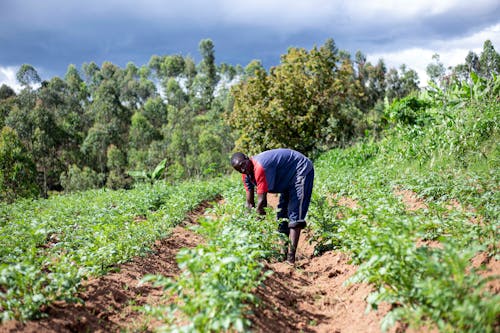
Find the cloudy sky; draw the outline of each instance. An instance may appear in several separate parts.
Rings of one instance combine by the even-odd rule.
[[[5,83],[17,89],[15,74],[21,64],[27,63],[33,65],[43,79],[64,75],[69,64],[74,64],[78,69],[84,63],[93,61],[100,65],[107,60],[123,67],[130,61],[139,66],[147,63],[152,55],[180,54],[192,56],[197,63],[200,59],[198,45],[200,40],[209,38],[214,42],[216,61],[245,66],[253,59],[261,60],[266,68],[279,64],[281,55],[291,46],[310,49],[315,45],[320,46],[329,38],[333,38],[338,48],[354,54],[359,49],[375,64],[382,57],[389,68],[404,64],[418,72],[422,84],[426,82],[425,68],[432,60],[432,55],[437,52],[446,67],[462,63],[470,50],[480,54],[485,39],[491,40],[496,50],[500,53],[500,0],[494,0],[235,0],[85,0],[0,0],[0,84]]]

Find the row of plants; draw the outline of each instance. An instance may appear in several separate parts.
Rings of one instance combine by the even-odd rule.
[[[240,177],[231,177],[235,185],[223,193],[224,202],[213,207],[199,220],[199,224],[192,229],[203,236],[205,241],[194,248],[180,250],[177,259],[182,272],[177,278],[173,279],[157,275],[151,275],[144,278],[142,282],[152,282],[157,286],[163,287],[167,292],[165,297],[176,296],[176,301],[160,308],[148,306],[143,310],[165,322],[165,326],[159,331],[193,332],[247,331],[251,324],[246,316],[250,310],[250,305],[259,301],[253,294],[256,288],[271,272],[264,269],[263,259],[278,257],[282,235],[277,232],[274,215],[270,213],[263,217],[247,210],[243,204],[244,196],[240,182]]]
[[[160,182],[152,184],[138,184],[134,189],[113,191],[109,190],[94,190],[36,200],[21,200],[12,204],[0,203],[0,233],[2,237],[2,245],[0,249],[0,304],[1,320],[18,319],[22,320],[40,317],[41,307],[57,300],[78,301],[75,296],[80,288],[83,279],[105,273],[120,263],[126,262],[134,256],[147,254],[157,239],[167,237],[172,227],[184,219],[187,213],[195,208],[202,201],[213,198],[230,183],[222,178],[208,181],[194,181],[171,184]]]
[[[500,160],[498,144],[500,137],[498,128],[500,109],[495,96],[490,95],[480,99],[461,94],[469,89],[451,89],[446,92],[438,91],[398,101],[386,109],[393,120],[393,127],[380,142],[366,141],[346,150],[335,150],[321,156],[315,163],[318,175],[310,215],[318,252],[330,249],[339,249],[352,255],[353,262],[361,266],[351,282],[367,282],[373,284],[376,290],[367,300],[374,309],[382,300],[393,305],[392,310],[381,323],[384,330],[400,320],[413,327],[432,326],[443,332],[495,332],[498,328],[498,315],[500,311],[500,296],[488,287],[490,280],[499,280],[499,276],[484,277],[485,265],[473,265],[472,260],[482,253],[490,260],[499,260],[498,238],[500,197],[498,193]],[[404,189],[417,194],[422,205],[421,209],[408,209],[400,193]],[[342,206],[341,197],[348,197],[356,202],[355,207]]]

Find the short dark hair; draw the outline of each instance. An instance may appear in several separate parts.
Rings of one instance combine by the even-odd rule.
[[[231,164],[233,167],[237,165],[242,161],[248,159],[248,157],[244,154],[240,152],[237,152],[233,154],[231,158]]]

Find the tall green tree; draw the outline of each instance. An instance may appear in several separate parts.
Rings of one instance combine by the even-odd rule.
[[[4,201],[11,202],[21,197],[29,197],[38,196],[39,191],[36,180],[37,173],[35,164],[30,157],[28,152],[18,137],[16,131],[8,127],[3,127],[0,132],[0,201]]]
[[[123,151],[127,143],[129,126],[130,126],[131,110],[122,104],[120,99],[121,95],[120,84],[123,74],[118,67],[110,63],[104,63],[100,73],[102,80],[93,96],[93,100],[88,111],[93,123],[87,134],[81,147],[81,149],[88,159],[86,165],[95,165],[97,170],[102,173],[106,173],[107,164],[106,162],[108,145],[113,144]]]
[[[5,100],[16,95],[15,91],[9,86],[5,84],[2,84],[0,87],[0,100]]]
[[[495,48],[490,40],[486,40],[483,45],[483,49],[481,54],[479,58],[480,71],[480,75],[488,79],[492,78],[493,75],[498,75],[500,72],[500,54],[496,52]]]
[[[166,124],[168,120],[167,117],[167,106],[161,97],[158,96],[154,98],[149,98],[144,105],[142,109],[142,114],[146,117],[148,121],[155,129],[159,130],[162,126]]]
[[[265,72],[265,68],[260,60],[252,60],[245,66],[242,81],[246,81],[249,78],[251,78],[256,76]]]
[[[109,171],[106,181],[106,186],[111,189],[117,190],[123,188],[128,188],[131,182],[131,178],[127,176],[125,172],[126,164],[126,157],[125,153],[112,144],[107,148],[107,167]]]
[[[280,65],[273,68],[268,76],[265,71],[257,69],[252,77],[234,87],[232,91],[234,98],[234,110],[229,119],[230,124],[240,133],[237,142],[237,148],[253,153],[270,148],[289,147],[307,153],[319,147],[322,141],[321,128],[326,127],[330,119],[337,118],[344,126],[338,127],[338,136],[349,135],[351,123],[347,124],[344,118],[349,119],[351,113],[343,111],[343,105],[350,105],[361,93],[359,83],[355,78],[352,64],[348,58],[340,59],[333,40],[328,40],[321,48],[315,47],[309,52],[300,48],[290,48],[287,54],[282,56]]]
[[[3,83],[1,87],[0,85],[0,130],[5,124],[5,120],[13,108],[15,104],[15,100],[16,94],[14,90],[10,87],[4,84]]]
[[[446,70],[443,64],[440,60],[440,58],[439,54],[433,54],[432,58],[434,62],[427,65],[426,70],[426,72],[430,80],[436,84],[442,86],[446,71]]]
[[[387,99],[391,102],[395,99],[400,99],[410,94],[419,90],[419,80],[418,75],[413,69],[407,70],[406,65],[400,65],[400,73],[397,69],[393,68],[390,69],[387,75],[386,83],[387,83],[386,93]]]
[[[211,39],[204,39],[199,44],[199,51],[202,57],[202,60],[199,65],[195,83],[197,89],[194,96],[197,97],[201,107],[205,109],[209,109],[213,100],[215,88],[219,79],[215,62],[215,48]]]
[[[85,82],[90,95],[93,95],[99,86],[102,80],[102,78],[100,68],[95,62],[92,62],[88,63],[84,63],[82,66],[84,77]]]
[[[80,147],[89,124],[89,122],[84,112],[84,107],[88,102],[85,87],[77,72],[72,72],[77,68],[70,66],[64,81],[57,77],[52,78],[49,82],[41,87],[38,92],[39,104],[45,111],[53,124],[50,131],[45,130],[46,133],[52,132],[51,144],[58,144],[54,147],[53,158],[59,162],[53,163],[64,170],[51,169],[53,173],[60,173],[65,170],[71,165],[81,163]],[[58,182],[59,175],[57,175],[55,182]]]
[[[368,62],[367,69],[369,79],[368,90],[369,107],[373,107],[377,102],[383,101],[386,91],[387,84],[386,81],[387,69],[385,64],[383,60],[379,59],[376,65],[374,66],[369,63]]]
[[[129,146],[128,153],[128,164],[130,169],[135,170],[144,170],[149,169],[150,166],[148,162],[148,150],[151,143],[155,140],[161,140],[160,128],[156,128],[152,125],[144,114],[138,111],[132,116],[129,134],[129,138],[128,142]]]
[[[119,76],[120,94],[120,99],[123,105],[130,109],[132,112],[141,108],[149,98],[155,97],[157,95],[154,83],[141,73],[141,69],[137,67],[131,62],[126,65],[123,75]]]
[[[188,96],[183,89],[180,84],[178,80],[179,79],[171,78],[165,83],[164,88],[165,98],[168,104],[177,108],[183,108],[188,102]]]
[[[21,65],[17,73],[16,74],[16,78],[19,83],[25,88],[29,88],[30,89],[34,88],[33,86],[40,83],[41,79],[38,73],[35,68],[31,65],[27,64],[22,64],[24,65]]]
[[[34,130],[32,139],[32,153],[38,169],[42,176],[42,193],[44,197],[48,197],[48,190],[50,185],[59,180],[59,176],[62,171],[59,167],[56,153],[60,142],[62,138],[61,134],[62,134],[55,122],[53,115],[45,108],[41,104],[33,110],[32,115]],[[48,178],[52,178],[50,182]]]

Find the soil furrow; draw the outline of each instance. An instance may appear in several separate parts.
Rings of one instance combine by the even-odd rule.
[[[208,202],[204,202],[191,212],[181,226],[176,226],[169,237],[155,243],[152,254],[144,257],[138,257],[127,263],[118,266],[116,271],[97,278],[89,279],[83,283],[83,291],[77,295],[83,302],[79,303],[56,302],[45,308],[43,312],[47,317],[40,320],[35,320],[24,323],[12,321],[0,325],[0,333],[9,332],[27,332],[31,333],[48,332],[117,332],[129,330],[149,331],[162,324],[146,317],[136,308],[144,304],[155,305],[164,303],[163,291],[148,284],[139,285],[139,281],[147,274],[159,274],[169,277],[177,276],[180,272],[176,260],[176,255],[180,249],[194,247],[202,241],[202,237],[184,227],[193,223],[204,213],[206,208],[211,206]]]

